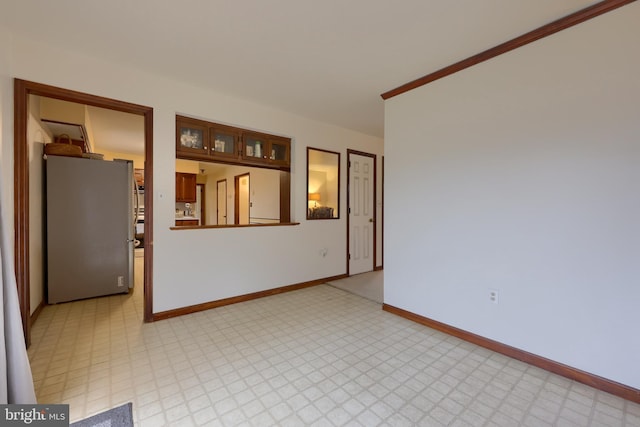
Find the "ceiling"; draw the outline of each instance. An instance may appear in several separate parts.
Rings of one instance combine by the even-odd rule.
[[[89,55],[126,63],[134,67],[293,113],[379,137],[383,136],[384,113],[381,93],[501,43],[596,2],[588,0],[321,0],[182,0],[120,0],[98,1],[74,0],[2,0],[0,23],[23,35]]]

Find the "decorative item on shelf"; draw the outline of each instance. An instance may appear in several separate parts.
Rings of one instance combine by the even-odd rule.
[[[216,139],[214,143],[214,151],[220,152],[224,152],[225,150],[225,141],[218,139]]]
[[[262,157],[261,144],[261,142],[259,141],[257,141],[255,147],[255,157]]]
[[[253,146],[247,145],[246,148],[246,155],[249,157],[253,157],[254,153],[254,151]]]
[[[203,132],[198,129],[194,129],[186,127],[182,127],[180,137],[180,142],[183,147],[190,148],[207,148],[203,146]]]
[[[320,197],[320,193],[309,193],[308,197],[309,199],[309,201],[313,201],[314,203],[314,207],[317,207],[317,201],[318,203],[321,199]]]
[[[62,134],[57,137],[55,142],[51,143],[45,144],[44,149],[44,155],[55,155],[75,157],[82,157],[82,149],[78,146],[73,144],[71,139],[68,134]],[[68,142],[61,142],[65,140]]]
[[[275,158],[275,151],[273,148],[271,151],[271,158],[269,159],[274,160],[275,160],[276,156]]]

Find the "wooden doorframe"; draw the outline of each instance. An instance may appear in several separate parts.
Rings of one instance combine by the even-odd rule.
[[[376,270],[377,248],[377,165],[377,157],[375,154],[349,149],[347,151],[347,219],[346,238],[347,242],[346,246],[347,250],[346,255],[346,274],[350,276],[350,261],[349,257],[350,253],[350,213],[351,209],[350,202],[351,187],[350,170],[351,155],[357,155],[366,157],[370,157],[373,161],[373,198],[373,219],[374,223],[373,230],[373,260],[372,271]]]
[[[234,176],[234,225],[240,225],[240,216],[239,209],[240,201],[239,197],[240,179],[245,176],[249,177],[249,186],[248,191],[250,195],[250,173],[245,173],[238,175]],[[249,223],[250,221],[250,213],[249,215]]]
[[[197,183],[196,186],[197,190],[199,187],[200,191],[200,225],[206,225],[205,216],[206,212],[205,205],[205,191],[206,185],[203,183]]]
[[[29,160],[27,131],[29,95],[34,95],[114,110],[144,116],[145,159],[145,220],[144,224],[145,244],[144,271],[144,322],[153,322],[152,291],[153,230],[152,224],[153,220],[153,108],[97,96],[75,91],[19,79],[14,79],[14,224],[15,270],[21,317],[26,345],[30,345],[31,321],[30,317],[29,236]]]
[[[220,198],[220,184],[224,182],[225,192],[224,196],[225,202],[225,210],[224,214],[225,222],[224,226],[228,224],[228,216],[227,218],[228,213],[227,198],[228,187],[227,178],[216,181],[216,224],[221,225],[219,220],[220,216],[220,206],[219,202]]]

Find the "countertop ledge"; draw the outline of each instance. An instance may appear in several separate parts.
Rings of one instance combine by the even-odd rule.
[[[179,230],[202,229],[210,229],[217,228],[215,229],[230,228],[241,228],[264,227],[289,226],[296,226],[301,224],[298,222],[292,222],[288,223],[279,223],[257,224],[248,224],[236,225],[232,224],[224,225],[201,225],[170,227],[170,230]]]

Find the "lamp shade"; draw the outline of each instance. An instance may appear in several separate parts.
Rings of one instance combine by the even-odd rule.
[[[308,196],[309,201],[316,201],[314,202],[320,201],[320,193],[309,193]]]

